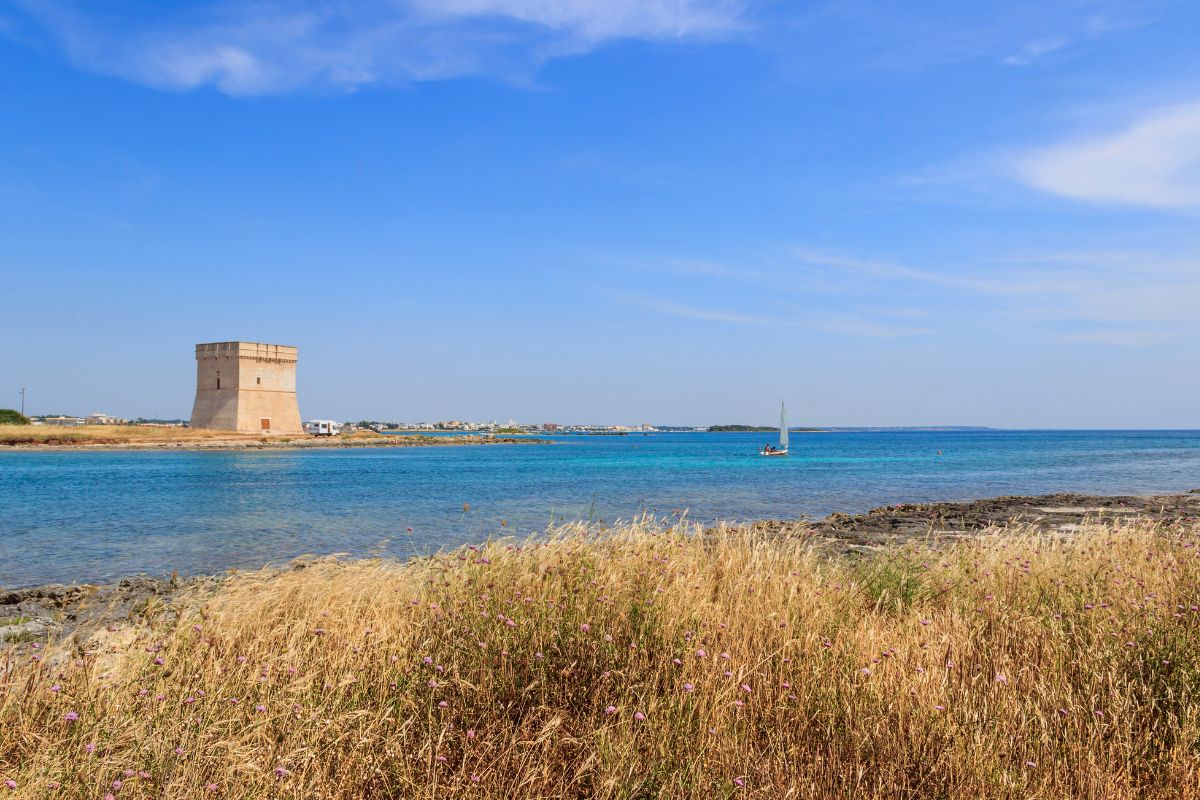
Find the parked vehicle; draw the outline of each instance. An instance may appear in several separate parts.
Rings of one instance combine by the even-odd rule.
[[[330,420],[311,420],[305,423],[305,431],[310,434],[317,436],[333,436],[338,435],[342,432],[342,427],[341,423]]]

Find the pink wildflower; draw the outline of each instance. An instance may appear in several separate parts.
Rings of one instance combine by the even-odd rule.
[[[640,722],[645,720],[646,718],[642,712],[638,711],[639,712],[635,712],[634,717],[635,720]]]
[[[612,715],[617,713],[617,707],[610,705],[605,710],[605,715]]]
[[[69,722],[73,722],[78,720],[79,716],[78,712],[74,711],[69,711],[63,717],[65,721]]]
[[[691,682],[683,684],[683,690],[686,692],[691,692],[694,690],[694,686]]]

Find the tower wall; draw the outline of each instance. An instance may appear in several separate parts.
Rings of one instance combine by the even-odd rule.
[[[297,359],[297,348],[288,346],[246,342],[222,342],[196,345],[197,375],[196,397],[190,424],[194,428],[204,428],[266,434],[297,434],[303,432],[296,394],[295,366]]]

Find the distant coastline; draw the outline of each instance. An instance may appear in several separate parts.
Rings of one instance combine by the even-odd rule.
[[[434,447],[476,445],[546,443],[546,440],[525,436],[515,437],[478,434],[447,436],[420,434],[382,434],[360,431],[338,436],[318,437],[305,434],[278,436],[266,436],[225,431],[169,427],[115,426],[91,426],[59,429],[27,426],[0,426],[0,451],[179,450],[250,450],[333,449],[429,446]]]
[[[856,432],[976,432],[998,430],[1000,429],[983,426],[906,426],[884,427],[803,427],[791,426],[787,429],[791,432],[806,433]],[[708,426],[707,432],[771,432],[779,430],[778,426],[760,426],[735,424]]]

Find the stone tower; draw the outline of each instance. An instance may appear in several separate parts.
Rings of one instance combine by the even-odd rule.
[[[196,344],[197,376],[196,396],[190,423],[191,427],[265,434],[298,434],[303,432],[297,401],[295,369],[297,358],[297,347],[236,341]]]

